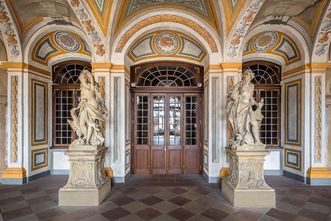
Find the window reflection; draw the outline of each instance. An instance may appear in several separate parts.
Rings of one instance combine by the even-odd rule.
[[[165,105],[164,101],[164,97],[158,96],[157,96],[153,98],[153,115],[154,119],[153,134],[153,144],[156,145],[164,145],[164,122],[165,118],[164,111],[164,105]]]
[[[181,97],[179,96],[170,96],[169,99],[169,131],[170,145],[180,145],[181,141],[181,136],[180,138],[181,130],[181,126],[180,128],[181,120]]]

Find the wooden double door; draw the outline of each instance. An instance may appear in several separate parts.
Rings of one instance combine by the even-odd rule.
[[[133,93],[133,100],[134,105],[133,113],[133,126],[132,130],[133,134],[133,172],[137,174],[199,174],[201,170],[201,115],[200,111],[201,103],[201,95],[198,93],[161,93]]]

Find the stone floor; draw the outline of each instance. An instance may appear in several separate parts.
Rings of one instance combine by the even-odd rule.
[[[261,220],[267,221],[284,220],[299,220],[305,221],[312,220],[321,221],[326,220],[331,221],[331,187],[311,187],[282,176],[272,176],[266,177],[267,183],[276,189],[277,199],[277,208],[256,209],[252,208],[234,208],[226,201],[221,193],[218,184],[208,184],[202,176],[173,176],[169,175],[131,176],[126,184],[115,184],[108,198],[98,207],[57,207],[58,189],[66,183],[67,176],[61,176],[49,175],[33,182],[20,186],[0,186],[0,198],[1,220],[20,220],[24,221],[35,220],[57,220],[61,221],[80,220],[126,220],[130,221],[151,220],[164,220],[168,221],[177,220],[203,221],[214,220],[240,221]]]

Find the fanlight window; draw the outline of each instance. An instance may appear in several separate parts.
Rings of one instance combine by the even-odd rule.
[[[255,75],[252,81],[253,84],[273,84],[273,85],[281,83],[280,82],[280,72],[277,67],[273,67],[268,65],[260,64],[255,64],[248,67],[254,72]]]
[[[145,87],[152,86],[165,87],[163,86],[174,87],[184,87],[197,86],[197,83],[195,79],[194,74],[191,70],[182,67],[176,66],[157,66],[146,70],[141,74],[137,84],[137,86],[143,86]]]
[[[78,64],[68,64],[70,65],[63,66],[57,73],[55,77],[54,83],[57,84],[79,84],[79,76],[82,70],[86,69],[86,66],[85,66]]]

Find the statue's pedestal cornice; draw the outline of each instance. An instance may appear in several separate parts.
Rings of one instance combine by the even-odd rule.
[[[270,153],[266,151],[264,145],[253,145],[251,146],[239,146],[235,149],[227,148],[230,165],[230,170],[229,175],[222,180],[222,192],[234,207],[275,207],[275,190],[265,183],[264,176],[264,157]]]
[[[70,165],[70,172],[67,184],[59,190],[59,206],[97,206],[106,198],[110,191],[111,187],[111,181],[109,177],[105,175],[104,168],[105,152],[108,149],[102,146],[84,145],[70,145],[69,150],[65,154],[69,157]]]

